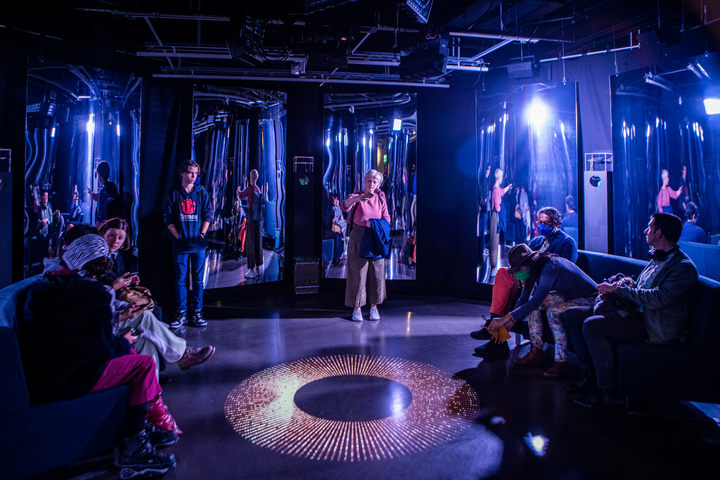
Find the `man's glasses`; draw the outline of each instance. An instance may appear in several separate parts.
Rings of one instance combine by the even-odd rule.
[[[536,221],[537,225],[542,225],[550,227],[553,227],[553,221],[547,222]]]

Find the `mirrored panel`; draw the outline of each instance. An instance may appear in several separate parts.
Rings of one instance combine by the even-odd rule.
[[[562,229],[577,240],[577,214],[572,207],[577,197],[576,85],[572,83],[517,85],[493,91],[488,90],[478,91],[476,96],[478,133],[477,192],[478,282],[493,283],[496,268],[508,266],[507,253],[515,244],[528,242],[539,235],[538,211],[545,207],[554,207],[564,216]]]
[[[673,213],[686,220],[681,240],[717,244],[720,239],[720,191],[717,187],[720,179],[720,54],[708,54],[680,60],[663,68],[638,70],[611,77],[612,125],[614,164],[613,189],[614,207],[614,254],[647,260],[648,246],[645,239],[644,230],[652,213],[658,211]]]
[[[211,194],[212,216],[208,232],[208,247],[205,277],[206,288],[219,288],[283,280],[285,236],[285,201],[286,93],[234,87],[230,88],[196,85],[194,91],[193,136],[193,160],[200,164],[202,175],[197,181]]]
[[[25,276],[43,272],[43,258],[58,256],[64,234],[69,224],[83,223],[95,225],[108,218],[119,217],[128,220],[133,247],[137,245],[140,133],[141,79],[131,75],[79,66],[29,60],[27,78],[25,210]],[[127,268],[136,271],[136,250],[122,251]]]
[[[324,99],[324,123],[325,147],[323,159],[323,186],[322,205],[323,233],[322,260],[324,275],[328,278],[346,278],[347,253],[349,212],[343,212],[339,204],[351,194],[362,191],[364,187],[363,177],[372,168],[383,174],[384,180],[381,188],[387,201],[393,247],[390,258],[386,262],[386,279],[399,280],[412,280],[416,279],[415,232],[416,228],[417,98],[413,93],[392,94],[327,94]]]

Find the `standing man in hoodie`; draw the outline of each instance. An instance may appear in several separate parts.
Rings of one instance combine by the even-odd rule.
[[[177,308],[175,319],[170,325],[170,329],[177,329],[187,324],[196,327],[203,327],[208,325],[202,314],[204,285],[203,276],[206,258],[207,242],[205,238],[211,216],[211,206],[208,192],[200,185],[195,182],[200,173],[200,166],[192,160],[186,160],[179,167],[181,184],[173,190],[167,198],[164,213],[164,223],[174,238],[172,245],[175,267],[175,285]],[[187,275],[189,261],[192,269],[192,289],[194,300],[194,313],[188,323]]]

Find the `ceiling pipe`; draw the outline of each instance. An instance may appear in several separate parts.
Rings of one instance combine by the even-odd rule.
[[[164,74],[155,73],[152,78],[168,78],[187,79],[210,80],[260,81],[290,82],[311,83],[329,83],[352,84],[379,85],[408,86],[434,88],[450,88],[447,84],[422,83],[406,82],[384,81],[362,80],[335,79],[325,78],[301,78],[256,76],[226,75]]]

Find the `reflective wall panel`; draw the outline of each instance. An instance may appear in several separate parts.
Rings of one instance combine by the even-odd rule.
[[[614,236],[615,254],[647,260],[648,247],[643,233],[652,212],[665,211],[684,218],[686,209],[692,202],[697,212],[696,226],[703,229],[694,241],[717,244],[720,237],[720,194],[718,189],[720,175],[720,54],[708,54],[680,60],[663,68],[638,70],[611,77],[612,125],[614,163]]]
[[[477,113],[477,207],[478,266],[477,276],[478,282],[493,283],[496,268],[507,266],[507,252],[516,243],[526,243],[538,235],[537,211],[546,206],[556,207],[563,215],[571,214],[566,207],[568,197],[577,198],[577,184],[576,85],[572,83],[519,85],[495,90],[479,90],[476,95]],[[497,225],[492,217],[492,193],[496,185],[503,198],[498,204]],[[577,228],[569,227],[565,231],[577,239]]]
[[[327,278],[346,278],[346,251],[348,242],[345,233],[348,214],[339,211],[339,203],[352,193],[361,191],[364,187],[363,180],[365,173],[374,168],[384,175],[383,191],[387,197],[392,239],[395,246],[390,259],[386,261],[386,279],[411,280],[416,279],[415,260],[417,136],[417,96],[411,93],[392,94],[325,94],[323,177],[323,271]]]
[[[282,92],[237,88],[223,88],[196,84],[194,94],[193,139],[193,158],[201,167],[202,174],[198,180],[209,192],[213,209],[208,235],[209,245],[205,276],[207,288],[218,288],[283,280],[284,274],[285,220],[285,186],[286,94]],[[253,214],[248,209],[247,189],[251,170],[257,170],[262,206],[259,234],[254,237],[248,229],[248,216]],[[253,259],[263,259],[258,273],[248,265],[250,251],[255,247]]]
[[[25,234],[25,276],[41,273],[43,258],[57,255],[67,224],[85,223],[94,225],[108,216],[123,217],[130,222],[133,246],[137,245],[138,221],[140,128],[141,79],[131,75],[79,66],[29,60],[27,78]],[[97,174],[98,168],[110,171],[108,181],[102,185]],[[129,251],[126,259],[129,269],[134,264],[135,252]],[[102,188],[109,196],[99,197]],[[100,198],[111,199],[101,203]]]

